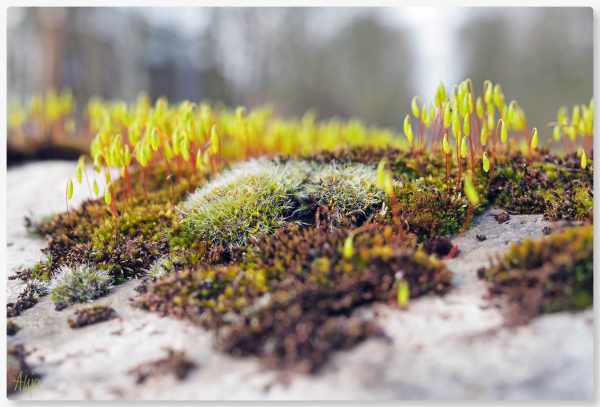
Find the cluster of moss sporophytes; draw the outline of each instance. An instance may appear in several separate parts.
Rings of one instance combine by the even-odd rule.
[[[220,346],[231,354],[258,354],[276,366],[298,366],[310,372],[322,365],[332,350],[347,348],[378,331],[374,325],[350,316],[355,307],[372,302],[386,302],[405,308],[413,298],[429,293],[443,295],[451,287],[451,277],[443,261],[456,255],[459,247],[439,238],[466,231],[473,216],[495,202],[511,213],[543,213],[546,218],[593,221],[593,154],[589,140],[593,135],[593,102],[574,110],[570,118],[562,109],[559,113],[559,134],[574,152],[559,156],[538,145],[538,130],[529,126],[524,111],[515,100],[507,104],[500,85],[485,81],[482,96],[476,97],[470,79],[448,91],[440,82],[433,103],[422,104],[416,97],[404,124],[404,138],[390,130],[367,126],[356,119],[318,121],[311,111],[299,119],[280,119],[269,106],[250,111],[188,102],[173,104],[160,97],[153,106],[144,94],[132,105],[93,98],[86,109],[87,130],[95,135],[89,156],[79,158],[75,180],[66,181],[67,213],[35,226],[41,233],[53,235],[44,261],[17,276],[30,284],[22,299],[35,302],[45,291],[60,303],[91,301],[129,278],[150,276],[148,291],[137,303],[142,307],[191,319],[209,328],[229,326]],[[84,178],[90,199],[73,211],[67,205]],[[444,247],[435,254],[425,248]],[[86,172],[92,162],[95,171]]]

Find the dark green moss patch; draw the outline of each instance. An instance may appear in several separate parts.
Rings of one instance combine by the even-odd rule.
[[[480,271],[479,276],[489,281],[491,295],[505,297],[510,305],[508,317],[509,323],[522,323],[539,314],[562,311],[584,309],[593,304],[593,225],[588,225],[580,228],[569,228],[537,241],[528,239],[518,245],[513,245],[506,255],[498,256],[487,271]]]
[[[79,328],[116,318],[116,312],[111,307],[96,305],[90,307],[84,308],[76,311],[74,320],[70,318],[67,321],[71,328]]]
[[[247,247],[234,249],[231,263],[213,267],[198,267],[179,270],[150,286],[147,293],[137,301],[142,308],[190,319],[210,329],[219,329],[219,348],[233,355],[258,355],[270,366],[282,368],[295,367],[303,371],[313,371],[323,364],[334,350],[347,349],[379,331],[373,324],[350,316],[352,312],[358,306],[375,302],[395,302],[400,278],[408,283],[411,298],[446,293],[450,287],[451,274],[444,265],[416,248],[414,241],[408,246],[400,241],[397,232],[388,226],[384,232],[365,233],[355,237],[355,255],[349,259],[343,256],[343,246],[350,230],[347,226],[329,233],[328,228],[280,229],[273,235],[261,237],[258,242]]]
[[[12,336],[13,336],[20,330],[20,326],[13,322],[12,320],[8,319],[7,322],[7,335]]]

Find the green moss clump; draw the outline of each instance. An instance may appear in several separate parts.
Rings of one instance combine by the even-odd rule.
[[[76,318],[74,320],[70,318],[67,321],[70,327],[74,329],[79,328],[90,325],[116,318],[116,314],[113,308],[99,305],[89,307],[85,308],[75,311]]]
[[[7,335],[12,336],[13,336],[20,330],[20,326],[12,321],[11,319],[7,319]]]
[[[247,244],[248,240],[255,239],[262,233],[272,233],[274,230],[298,222],[288,219],[292,209],[292,199],[297,193],[304,179],[304,173],[308,171],[307,166],[300,163],[291,162],[284,165],[279,165],[273,162],[264,160],[254,160],[239,165],[224,173],[216,180],[197,190],[183,204],[181,222],[201,240],[211,241],[213,245],[230,247]]]
[[[527,158],[518,152],[511,155],[508,161],[503,160],[499,166],[500,182],[494,187],[497,192],[497,203],[511,213],[528,214],[543,213],[546,220],[593,220],[593,173],[589,168],[582,171],[580,167],[580,159],[576,153],[567,154],[562,158],[545,153],[542,156],[542,163],[535,163],[531,178],[522,168],[526,168]],[[593,160],[588,160],[588,166],[593,165]]]
[[[188,318],[210,329],[229,324],[228,333],[221,337],[220,348],[234,355],[253,354],[261,356],[273,366],[282,367],[296,366],[302,370],[313,371],[324,363],[330,353],[336,349],[346,349],[377,332],[376,327],[366,321],[347,317],[355,307],[374,302],[388,302],[395,304],[400,279],[407,281],[411,299],[428,294],[445,294],[451,286],[451,274],[443,263],[417,249],[414,241],[407,245],[400,242],[396,231],[389,225],[384,231],[359,234],[355,239],[355,253],[350,259],[343,256],[343,246],[350,231],[349,222],[345,221],[341,228],[330,231],[330,227],[303,229],[296,227],[277,230],[273,235],[263,236],[247,247],[233,249],[231,263],[211,267],[203,266],[189,267],[174,272],[150,286],[147,293],[137,302],[143,308]]]
[[[308,201],[317,206],[324,205],[328,207],[331,229],[340,227],[345,219],[354,219],[354,224],[359,220],[364,221],[368,215],[381,208],[386,196],[382,189],[377,183],[377,175],[375,170],[363,164],[357,163],[339,165],[334,162],[328,165],[320,166],[311,173],[309,183],[303,188],[303,193],[309,197]]]
[[[63,266],[50,282],[48,288],[50,294],[53,301],[61,303],[61,302],[74,303],[90,301],[108,293],[112,288],[113,279],[106,270],[98,270],[93,266],[85,264],[80,264],[73,267]]]
[[[588,225],[580,228],[570,228],[537,241],[529,239],[518,245],[513,244],[509,252],[503,256],[498,256],[488,271],[479,275],[491,282],[490,290],[493,295],[505,295],[514,308],[514,315],[510,315],[511,320],[526,321],[537,314],[570,310],[585,309],[593,304],[593,225]]]
[[[173,270],[174,264],[179,263],[184,263],[185,259],[178,255],[168,255],[157,260],[153,263],[147,271],[147,275],[152,278],[158,278],[163,277],[169,273]]]

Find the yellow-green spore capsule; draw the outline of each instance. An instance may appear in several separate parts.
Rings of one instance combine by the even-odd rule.
[[[350,233],[346,240],[345,241],[344,248],[343,253],[344,251],[344,257],[348,259],[353,257],[354,253],[354,249],[353,242],[354,233]]]
[[[412,99],[411,103],[411,107],[413,115],[417,118],[421,117],[420,116],[419,104],[419,100],[418,96],[416,96]]]
[[[70,200],[72,198],[73,194],[73,185],[72,180],[70,177],[69,180],[67,190],[67,198]]]
[[[450,107],[450,103],[446,103],[444,109],[444,119],[443,117],[444,126],[447,130],[451,124],[452,118]]]
[[[181,141],[181,153],[185,161],[188,162],[190,158],[189,151],[190,147],[190,143],[189,139],[185,134],[183,138]]]
[[[503,121],[501,119],[501,142],[504,143],[507,141],[507,128]]]
[[[392,196],[393,194],[393,182],[391,177],[389,173],[386,173],[384,183],[384,189],[386,193],[388,196]]]
[[[464,186],[465,195],[466,195],[472,205],[478,205],[480,202],[480,198],[478,193],[473,185],[470,174],[469,176],[465,177]]]
[[[110,186],[111,188],[112,183],[108,183],[107,188],[105,192],[105,201],[107,205],[111,205],[112,200],[112,196],[110,190]]]
[[[469,136],[470,134],[470,115],[471,114],[467,113],[464,118],[463,125],[463,131],[466,136]]]
[[[413,133],[412,126],[409,124],[407,129],[406,136],[408,140],[408,142],[412,144],[413,140]]]
[[[158,129],[156,127],[152,130],[150,139],[151,143],[151,146],[154,151],[156,151],[158,150],[160,141],[158,133]]]
[[[218,154],[219,150],[219,136],[218,131],[216,125],[213,125],[211,129],[211,153],[214,155]]]
[[[560,125],[555,125],[553,131],[553,137],[556,141],[560,141],[561,132]]]
[[[585,151],[582,151],[581,158],[581,168],[584,169],[586,168],[587,164],[587,160],[586,156]]]
[[[407,282],[403,279],[399,281],[399,284],[397,298],[398,305],[403,308],[408,302],[410,298],[410,290]]]
[[[453,134],[457,139],[460,132],[460,119],[458,110],[455,109],[453,112],[452,123],[453,130]]]
[[[538,133],[537,128],[534,128],[531,140],[531,148],[534,149],[537,147],[538,141]]]
[[[484,111],[483,102],[481,98],[482,97],[478,97],[476,101],[476,114],[479,119],[483,119]]]
[[[378,183],[383,189],[385,182],[385,170],[386,162],[385,158],[379,162],[377,170]]]
[[[443,148],[445,153],[448,154],[449,154],[450,150],[448,139],[448,135],[446,134],[445,134],[443,140]]]
[[[99,189],[96,179],[94,179],[93,184],[93,190],[96,196],[100,195],[99,194]]]
[[[77,167],[76,174],[78,182],[79,183],[83,182],[82,181],[82,165],[80,162]]]
[[[491,82],[488,80],[487,79],[484,83],[485,91],[484,100],[486,104],[490,104],[490,103],[492,99],[492,91],[493,87]],[[487,87],[486,85],[487,83]]]
[[[484,152],[483,155],[483,168],[485,172],[488,172],[490,168],[490,161],[488,157],[486,152]]]
[[[483,124],[481,132],[480,139],[482,146],[485,146],[487,141],[488,132],[487,127],[488,126],[484,125]]]
[[[405,137],[408,133],[408,129],[410,125],[410,116],[408,115],[406,115],[403,126]]]
[[[465,138],[462,138],[461,147],[461,156],[464,158],[466,158],[468,150],[467,149],[467,145],[466,141],[467,137],[463,137]]]

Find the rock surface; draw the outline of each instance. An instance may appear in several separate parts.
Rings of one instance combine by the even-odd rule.
[[[504,327],[501,310],[485,299],[486,287],[477,277],[477,268],[489,265],[489,257],[507,250],[510,244],[528,237],[541,238],[544,227],[550,225],[539,215],[511,215],[509,221],[498,224],[492,215],[500,213],[500,208],[490,208],[474,219],[474,227],[464,235],[458,256],[447,263],[454,275],[454,290],[444,297],[429,297],[410,300],[408,311],[403,311],[380,304],[356,310],[365,318],[375,318],[389,339],[370,339],[350,351],[337,353],[318,374],[311,376],[265,370],[255,358],[236,359],[214,350],[212,333],[187,322],[135,309],[130,305],[140,281],[131,280],[115,288],[112,294],[93,303],[114,307],[119,318],[75,330],[69,327],[67,319],[85,305],[75,305],[58,312],[49,297],[43,297],[35,306],[12,319],[23,328],[15,335],[7,338],[8,346],[23,344],[28,354],[26,360],[36,373],[42,374],[41,389],[32,391],[34,399],[408,399],[593,399],[593,311],[544,315],[521,327]],[[66,180],[75,174],[76,163],[44,162],[10,168],[8,172],[8,223],[7,272],[11,276],[17,269],[34,265],[46,243],[44,239],[28,236],[22,219],[30,210],[39,215],[64,211]],[[197,366],[181,381],[171,374],[149,378],[141,384],[136,384],[135,367],[167,357],[168,349],[185,351],[188,359]],[[9,281],[7,287],[8,302],[13,302],[25,285],[19,281]],[[76,185],[72,205],[76,205],[89,196],[85,183]],[[15,393],[11,398],[29,399],[29,392]],[[476,235],[486,235],[486,240],[478,239]]]

